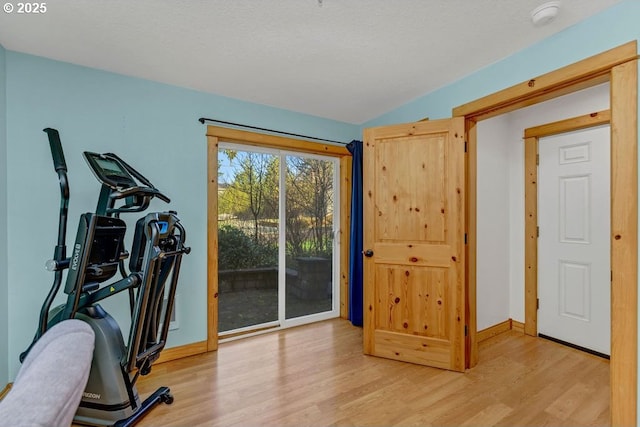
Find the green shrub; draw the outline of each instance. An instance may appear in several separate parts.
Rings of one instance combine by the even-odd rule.
[[[235,270],[262,267],[277,266],[278,250],[276,245],[261,241],[260,239],[256,240],[246,234],[239,228],[229,225],[222,225],[218,231],[218,266],[219,270]]]

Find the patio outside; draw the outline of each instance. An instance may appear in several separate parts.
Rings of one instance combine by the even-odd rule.
[[[219,152],[218,231],[219,333],[278,320],[278,274],[285,275],[285,318],[289,319],[332,310],[333,300],[332,287],[333,219],[333,162],[321,159],[221,148]],[[279,267],[279,251],[280,227],[284,227],[285,266]],[[280,161],[285,162],[285,178],[280,178]],[[281,190],[285,194],[284,209],[280,207]],[[283,182],[285,189],[279,189]]]

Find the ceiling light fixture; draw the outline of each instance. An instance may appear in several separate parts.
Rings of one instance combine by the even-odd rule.
[[[532,21],[535,26],[541,26],[545,25],[549,23],[555,19],[559,11],[560,5],[560,1],[551,1],[541,5],[534,9],[531,13],[531,17]]]

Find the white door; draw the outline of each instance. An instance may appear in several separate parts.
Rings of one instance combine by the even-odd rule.
[[[610,127],[606,125],[539,139],[538,203],[539,238],[538,245],[538,292],[539,298],[538,333],[605,354],[610,355]]]

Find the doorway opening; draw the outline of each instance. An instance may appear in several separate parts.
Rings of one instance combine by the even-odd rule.
[[[477,124],[478,134],[477,161],[477,193],[483,195],[477,199],[476,219],[478,227],[476,236],[477,258],[476,280],[477,292],[477,314],[478,330],[484,330],[511,318],[523,327],[531,322],[524,313],[538,310],[537,289],[537,262],[538,223],[541,218],[550,217],[552,213],[547,210],[538,218],[536,206],[538,197],[537,146],[532,133],[548,135],[561,129],[567,131],[573,127],[600,123],[608,117],[609,99],[609,84],[603,84],[482,121]],[[542,229],[542,239],[546,239],[557,233]],[[609,199],[607,195],[602,202],[609,207]],[[558,118],[576,117],[559,122]],[[609,237],[607,233],[604,240],[609,244]],[[538,335],[536,330],[528,335]],[[531,296],[525,302],[525,296]],[[535,238],[524,238],[531,235]]]
[[[467,283],[469,335],[467,339],[467,360],[469,368],[478,362],[478,351],[476,313],[476,242],[477,226],[476,219],[477,125],[480,121],[606,82],[610,83],[611,117],[611,304],[611,425],[634,425],[637,421],[637,378],[638,346],[637,327],[638,203],[637,148],[638,140],[637,123],[638,85],[637,42],[633,41],[626,44],[520,84],[453,109],[453,116],[463,116],[466,120],[466,132],[469,148],[467,163],[467,229],[469,233]],[[535,296],[527,293],[525,297],[527,310],[525,314],[525,333],[533,336],[528,307],[535,307]],[[525,241],[537,240],[535,230],[526,228]],[[531,274],[527,267],[524,274]]]

